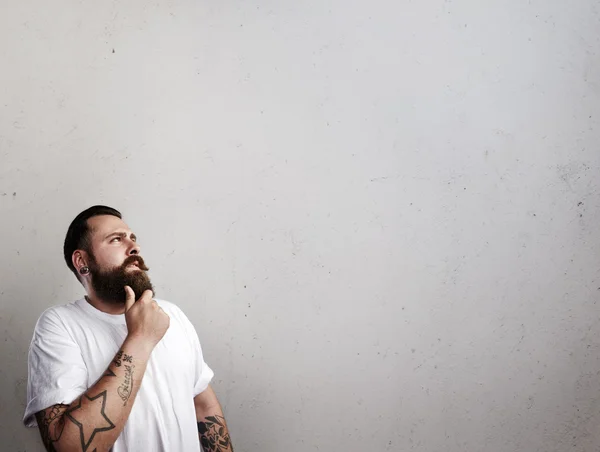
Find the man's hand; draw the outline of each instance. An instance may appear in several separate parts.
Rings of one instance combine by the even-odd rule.
[[[170,325],[170,318],[159,306],[153,298],[153,294],[151,290],[146,290],[136,303],[134,291],[128,286],[125,286],[126,295],[125,310],[125,316],[129,338],[138,338],[144,341],[147,345],[153,349],[163,337]]]

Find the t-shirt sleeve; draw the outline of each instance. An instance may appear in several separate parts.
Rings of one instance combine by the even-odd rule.
[[[36,325],[29,350],[28,365],[27,405],[23,420],[26,426],[34,428],[37,424],[34,414],[55,404],[70,404],[87,389],[87,370],[83,360],[79,346],[72,339],[60,318],[54,310],[48,310],[41,316]]]
[[[208,386],[214,376],[214,371],[205,363],[202,350],[198,335],[194,326],[193,325],[181,310],[180,311],[186,330],[188,338],[190,339],[194,355],[194,360],[195,372],[193,393],[194,397],[204,391]]]

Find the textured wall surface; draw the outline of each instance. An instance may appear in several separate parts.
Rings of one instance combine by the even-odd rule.
[[[139,239],[159,296],[179,304],[198,329],[207,360],[216,372],[214,384],[224,406],[237,452],[353,451],[488,452],[586,452],[600,450],[600,56],[600,7],[596,1],[357,1],[256,2],[140,1],[0,1],[0,449],[13,452],[43,450],[36,431],[22,427],[27,375],[26,356],[34,324],[44,308],[80,297],[83,290],[61,260],[62,241],[71,218],[88,206],[101,202],[119,208]]]

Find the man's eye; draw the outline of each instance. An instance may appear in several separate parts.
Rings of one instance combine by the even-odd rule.
[[[112,239],[111,242],[118,241],[120,241],[120,237],[116,237]]]

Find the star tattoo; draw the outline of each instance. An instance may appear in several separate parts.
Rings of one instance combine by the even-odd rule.
[[[66,412],[66,416],[74,423],[78,426],[80,433],[80,439],[83,452],[87,451],[97,433],[113,429],[115,426],[111,420],[106,416],[105,411],[107,391],[104,391],[94,397],[90,397],[86,395],[82,395],[77,406],[70,409]],[[78,410],[82,409],[87,406],[91,406],[91,412],[98,412],[101,414],[103,423],[91,426],[78,419]]]

